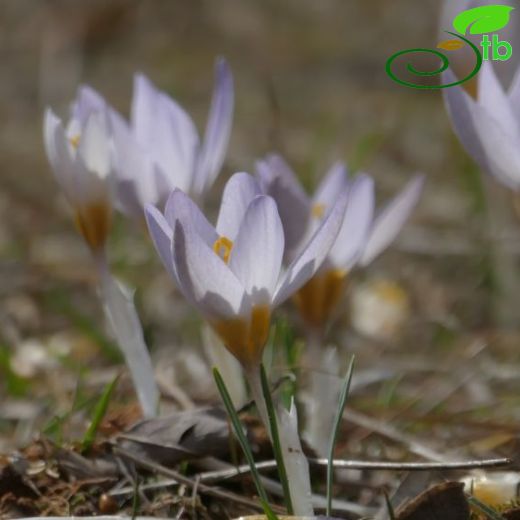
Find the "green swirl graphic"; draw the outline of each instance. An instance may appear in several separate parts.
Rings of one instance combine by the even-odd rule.
[[[469,40],[459,34],[448,31],[444,32],[462,40],[472,48],[475,54],[476,62],[474,69],[464,78],[458,81],[447,84],[435,85],[420,85],[404,80],[399,79],[392,70],[392,65],[396,59],[403,55],[414,53],[422,52],[435,55],[441,60],[441,64],[435,71],[420,71],[408,62],[407,67],[408,71],[417,76],[426,77],[435,76],[440,74],[449,68],[449,60],[444,54],[437,50],[425,48],[407,49],[394,54],[386,61],[386,71],[389,77],[394,81],[404,86],[419,89],[443,89],[459,85],[473,78],[479,71],[482,65],[483,61],[482,55],[478,47]]]

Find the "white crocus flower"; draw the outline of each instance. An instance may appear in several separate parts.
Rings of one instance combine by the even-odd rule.
[[[155,382],[152,362],[144,340],[142,328],[133,301],[133,293],[111,275],[108,268],[106,256],[106,244],[112,217],[112,174],[111,149],[106,105],[103,99],[92,90],[85,87],[80,89],[71,109],[71,118],[66,127],[50,108],[46,109],[44,119],[44,136],[46,152],[56,178],[74,211],[76,225],[92,252],[98,270],[100,289],[106,315],[129,368],[145,416],[154,416],[158,410],[159,392]]]
[[[93,111],[83,119],[81,114],[73,109],[71,118],[66,127],[51,109],[47,107],[44,118],[44,137],[46,153],[56,178],[75,213],[75,221],[78,229],[93,252],[99,253],[104,247],[110,228],[112,211],[110,179],[111,167],[107,123],[104,112]]]

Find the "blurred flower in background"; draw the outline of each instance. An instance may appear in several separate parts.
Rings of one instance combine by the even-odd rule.
[[[462,144],[468,153],[477,163],[481,169],[493,175],[504,185],[514,190],[519,190],[520,183],[520,68],[507,91],[501,84],[490,62],[485,62],[478,76],[478,86],[475,98],[471,96],[460,86],[444,89],[444,96],[454,129]],[[448,70],[445,74],[446,81],[450,81],[455,76]]]
[[[335,163],[329,170],[311,198],[306,194],[293,171],[280,156],[271,155],[257,163],[257,172],[264,190],[276,199],[279,208],[285,233],[292,238],[289,259],[298,253],[302,240],[311,235],[333,206],[338,197],[344,193],[348,193],[348,206],[338,235],[323,265],[314,276],[295,294],[294,299],[305,322],[313,328],[322,328],[327,322],[343,292],[347,275],[356,266],[365,267],[389,246],[398,234],[416,205],[422,190],[424,179],[421,175],[414,177],[396,197],[392,200],[376,215],[374,211],[374,181],[369,175],[362,173],[349,180],[345,164]]]
[[[80,93],[72,107],[70,119],[66,127],[50,108],[46,110],[44,118],[44,136],[46,152],[56,178],[75,213],[75,221],[78,229],[93,252],[97,253],[103,250],[110,228],[112,210],[111,193],[111,166],[108,129],[106,115],[97,105],[91,105]]]
[[[135,76],[130,124],[114,111],[109,111],[115,154],[115,169],[117,177],[119,206],[124,213],[138,219],[143,219],[143,209],[146,204],[160,205],[164,204],[170,192],[177,188],[201,200],[206,192],[211,187],[222,167],[226,154],[231,131],[234,100],[233,80],[228,64],[221,57],[215,65],[215,86],[204,137],[201,141],[192,120],[185,110],[167,94],[158,90],[142,73]]]

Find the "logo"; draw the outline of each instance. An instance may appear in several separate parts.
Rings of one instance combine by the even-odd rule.
[[[455,38],[442,41],[437,45],[437,49],[450,52],[469,45],[475,56],[475,65],[472,71],[464,78],[458,81],[446,84],[436,85],[428,85],[418,84],[399,78],[394,70],[395,61],[402,56],[410,54],[423,53],[433,55],[441,60],[440,66],[435,71],[420,71],[410,63],[406,63],[406,68],[409,73],[419,77],[431,77],[439,75],[449,68],[449,58],[439,50],[424,48],[406,49],[392,55],[386,62],[386,72],[392,80],[404,86],[419,89],[440,89],[452,87],[466,82],[478,74],[484,60],[506,61],[511,58],[513,51],[510,42],[500,40],[498,34],[491,34],[507,26],[513,7],[504,5],[486,5],[466,10],[458,14],[453,21],[453,27],[456,32],[444,31]],[[482,50],[465,36],[468,35],[483,35],[480,44]]]

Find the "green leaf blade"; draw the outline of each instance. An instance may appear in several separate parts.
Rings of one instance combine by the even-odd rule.
[[[264,365],[262,363],[260,367],[261,383],[267,410],[272,440],[274,454],[276,459],[279,476],[282,486],[288,514],[293,515],[293,508],[287,474],[281,446],[275,408],[271,396],[267,377]]]
[[[326,512],[327,516],[331,516],[332,504],[332,495],[334,464],[334,450],[338,433],[339,431],[344,409],[349,392],[353,373],[355,357],[352,355],[344,380],[340,394],[338,406],[329,445],[329,452],[327,470],[326,501]]]
[[[247,439],[242,429],[242,425],[234,407],[233,403],[222,377],[216,366],[213,370],[214,379],[233,427],[236,437],[237,437],[251,470],[251,474],[261,502],[265,514],[269,520],[279,520],[269,504],[268,498],[262,483]]]
[[[120,376],[116,376],[113,381],[106,386],[99,400],[96,404],[90,425],[82,441],[82,451],[88,451],[94,443],[98,429],[106,413],[113,393]]]

